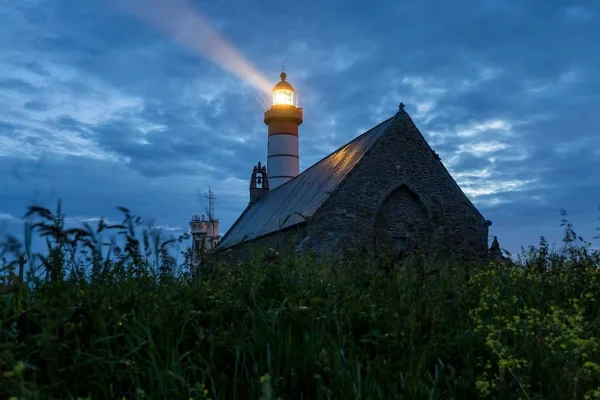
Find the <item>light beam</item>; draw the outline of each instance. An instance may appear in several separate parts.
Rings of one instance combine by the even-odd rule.
[[[200,56],[268,94],[272,94],[272,84],[264,76],[251,62],[244,58],[242,54],[217,31],[203,15],[186,0],[106,0],[112,5],[122,12],[136,17],[167,33]]]

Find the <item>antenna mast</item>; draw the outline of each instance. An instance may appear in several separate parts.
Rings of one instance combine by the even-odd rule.
[[[260,106],[266,111],[268,108],[263,102],[262,100],[257,97],[256,98],[256,99]]]
[[[214,196],[212,191],[209,186],[208,194],[205,194],[205,196],[208,200],[208,217],[211,222],[215,220],[214,215],[214,204],[215,196]]]
[[[267,110],[269,108],[268,104],[269,104],[267,100],[264,97],[262,91],[260,94],[261,99],[263,102]]]

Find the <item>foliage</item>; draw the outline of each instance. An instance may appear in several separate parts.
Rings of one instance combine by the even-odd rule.
[[[169,251],[186,237],[164,241],[151,229],[143,229],[141,240],[135,236],[144,222],[122,207],[123,223],[109,226],[102,219],[96,227],[66,228],[60,206],[55,214],[41,207],[31,207],[27,215],[29,227],[24,247],[14,238],[6,239],[0,254],[7,281],[0,294],[0,397],[20,399],[70,398],[75,399],[248,399],[507,398],[552,399],[600,397],[599,322],[600,254],[576,236],[567,222],[565,252],[553,251],[542,237],[540,246],[523,252],[516,263],[497,262],[485,265],[443,264],[416,256],[391,271],[382,269],[377,261],[361,258],[335,269],[310,258],[284,258],[269,252],[241,264],[219,266],[192,276],[188,271],[189,251],[175,273],[175,258]],[[47,238],[47,254],[32,254],[27,238],[34,232]],[[14,272],[20,255],[26,257],[29,269],[25,285]],[[103,233],[114,231],[124,245],[103,239]]]

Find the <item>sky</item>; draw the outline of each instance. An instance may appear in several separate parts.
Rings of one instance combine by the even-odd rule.
[[[23,218],[27,205],[36,204],[54,208],[59,198],[70,225],[105,217],[120,220],[116,206],[125,206],[175,236],[189,229],[190,216],[205,212],[200,195],[210,186],[216,197],[216,210],[224,234],[248,204],[250,173],[257,161],[266,162],[267,131],[257,97],[277,83],[283,65],[304,109],[304,122],[300,128],[300,166],[302,170],[380,122],[396,114],[400,101],[475,206],[491,221],[490,236],[497,235],[502,247],[516,254],[522,246],[537,245],[541,235],[559,246],[562,235],[559,210],[564,207],[577,232],[597,246],[600,211],[600,5],[596,0],[566,1],[439,0],[323,1],[290,2],[272,1],[170,0],[0,0],[0,235],[11,233],[22,236]]]

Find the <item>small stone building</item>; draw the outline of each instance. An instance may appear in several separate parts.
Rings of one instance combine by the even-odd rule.
[[[401,104],[397,113],[340,148],[293,178],[275,188],[269,188],[269,171],[259,163],[253,170],[250,185],[250,203],[216,248],[216,252],[245,255],[254,248],[269,247],[278,249],[281,253],[312,252],[319,255],[339,256],[350,250],[364,250],[399,258],[419,247],[432,249],[462,258],[485,258],[488,253],[488,228],[492,223],[486,220],[466,196],[444,166],[437,154],[429,145]]]

